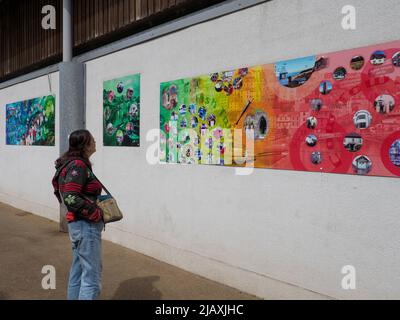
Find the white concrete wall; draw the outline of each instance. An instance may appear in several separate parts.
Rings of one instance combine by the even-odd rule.
[[[29,212],[57,221],[59,220],[59,208],[57,200],[53,195],[51,180],[54,173],[54,161],[58,158],[59,140],[58,132],[59,130],[59,117],[58,113],[59,107],[59,76],[57,72],[41,77],[28,81],[0,90],[0,104],[1,108],[0,117],[0,201]],[[6,131],[5,123],[6,113],[6,104],[10,103],[42,96],[50,94],[51,93],[55,94],[56,98],[56,123],[55,127],[56,133],[55,146],[18,146],[6,145],[6,139],[5,135]]]
[[[280,60],[398,40],[400,2],[396,1],[351,0],[357,11],[357,30],[345,32],[341,27],[341,8],[350,1],[313,0],[276,0],[237,13],[204,23],[87,63],[87,125],[98,141],[98,151],[94,157],[94,169],[114,193],[126,215],[124,220],[107,228],[105,237],[128,247],[196,273],[265,298],[321,298],[327,296],[337,298],[400,298],[400,205],[397,201],[400,179],[257,169],[251,176],[235,176],[234,169],[211,166],[149,165],[146,161],[146,150],[152,143],[146,141],[146,132],[159,126],[159,82],[204,74],[214,71],[274,62]],[[141,148],[102,148],[102,80],[138,72],[142,74],[141,103]],[[350,264],[357,269],[357,290],[341,290],[341,267]]]

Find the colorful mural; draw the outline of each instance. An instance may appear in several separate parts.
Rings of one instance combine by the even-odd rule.
[[[140,74],[135,74],[103,82],[103,142],[104,146],[140,146]]]
[[[12,103],[6,105],[6,145],[34,145],[55,146],[55,95],[49,95],[23,101]]]
[[[252,164],[257,168],[265,168],[385,176],[400,176],[400,41],[394,42],[263,65],[161,83],[160,92],[160,161],[174,163],[195,163],[240,166]]]

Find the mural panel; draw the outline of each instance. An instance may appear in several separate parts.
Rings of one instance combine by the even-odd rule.
[[[194,163],[237,166],[252,164],[257,168],[283,169],[365,175],[400,176],[400,40],[389,43],[296,59],[269,64],[243,68],[161,83],[160,92],[160,160],[164,162],[189,164]]]
[[[49,95],[32,99],[11,103],[6,105],[6,145],[32,145],[55,146],[55,95]]]
[[[103,146],[140,146],[140,74],[135,74],[103,82]]]

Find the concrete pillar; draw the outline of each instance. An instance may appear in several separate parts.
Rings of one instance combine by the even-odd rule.
[[[59,110],[60,128],[60,147],[59,149],[60,155],[67,151],[69,146],[68,138],[70,133],[76,130],[85,128],[85,123],[84,100],[85,95],[84,90],[84,65],[80,63],[68,62],[64,62],[59,64],[60,94],[60,106]],[[60,231],[68,232],[67,224],[65,218],[66,208],[62,205],[60,209]]]
[[[69,62],[72,60],[73,46],[73,39],[72,34],[73,36],[72,13],[72,1],[70,0],[63,0],[63,62]]]
[[[85,79],[84,66],[82,63],[72,62],[72,16],[71,18],[72,11],[71,0],[63,0],[63,62],[59,64],[59,79],[60,95],[59,99],[60,103],[59,112],[60,129],[59,134],[60,147],[59,149],[60,155],[67,151],[69,146],[68,139],[70,133],[76,130],[85,128],[85,115],[84,106],[85,100],[84,83]],[[65,218],[66,210],[65,205],[60,205],[60,231],[64,232],[68,232],[67,222]]]

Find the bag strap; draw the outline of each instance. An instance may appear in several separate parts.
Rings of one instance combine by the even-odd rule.
[[[103,189],[107,194],[108,195],[113,198],[112,194],[108,191],[108,190],[103,184],[100,179],[97,178],[97,177],[89,167],[89,169],[90,171],[94,177],[101,185]]]

